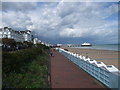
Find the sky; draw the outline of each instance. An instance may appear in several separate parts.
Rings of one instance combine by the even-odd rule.
[[[32,31],[33,35],[43,41],[49,43],[54,44],[58,43],[65,44],[80,44],[86,42],[88,42],[94,44],[114,44],[118,43],[118,10],[119,12],[118,3],[116,2],[65,2],[62,1],[58,2],[2,2],[2,10],[0,11],[2,14],[2,21],[0,25],[0,27],[7,27],[5,26],[12,28],[16,30],[24,30],[28,29]]]

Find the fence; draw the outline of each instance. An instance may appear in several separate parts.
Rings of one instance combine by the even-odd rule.
[[[86,58],[86,57],[81,55],[75,54],[71,52],[64,50],[65,49],[56,48],[56,50],[57,50],[71,61],[77,65],[92,76],[101,82],[105,85],[110,88],[116,88],[120,90],[120,84],[119,86],[120,80],[119,82],[120,78],[120,72],[115,66],[111,65],[106,65],[102,62],[98,62],[95,60],[89,59],[91,58]]]

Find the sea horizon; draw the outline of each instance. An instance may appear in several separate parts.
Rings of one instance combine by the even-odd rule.
[[[120,44],[94,44],[94,45],[86,47],[80,47],[82,46],[76,47],[73,48],[80,48],[91,49],[104,50],[109,50],[116,51],[120,51],[119,49],[120,45]]]

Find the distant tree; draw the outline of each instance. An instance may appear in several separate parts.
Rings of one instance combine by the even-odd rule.
[[[31,48],[33,45],[33,43],[31,42],[24,41],[23,43],[26,47]]]
[[[0,37],[0,43],[2,43],[2,39]]]
[[[12,47],[15,47],[16,45],[16,41],[13,39],[4,38],[3,37],[2,42],[4,45],[8,45]]]
[[[16,46],[16,41],[13,39],[3,38],[2,40],[3,48],[2,49],[6,51],[11,51],[15,50]]]
[[[24,47],[23,43],[21,42],[16,42],[16,49],[23,49]]]
[[[29,48],[33,47],[33,43],[31,42],[23,41],[25,42],[17,42],[13,39],[3,38],[2,41],[3,47],[2,45],[3,48],[2,49],[6,51],[7,50],[8,51],[12,51],[16,50]]]

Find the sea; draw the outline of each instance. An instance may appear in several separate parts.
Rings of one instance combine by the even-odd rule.
[[[120,51],[120,44],[106,44],[102,45],[94,45],[86,47],[82,47],[81,46],[79,47],[75,47],[78,48],[83,48],[94,49],[105,50],[109,50]]]

